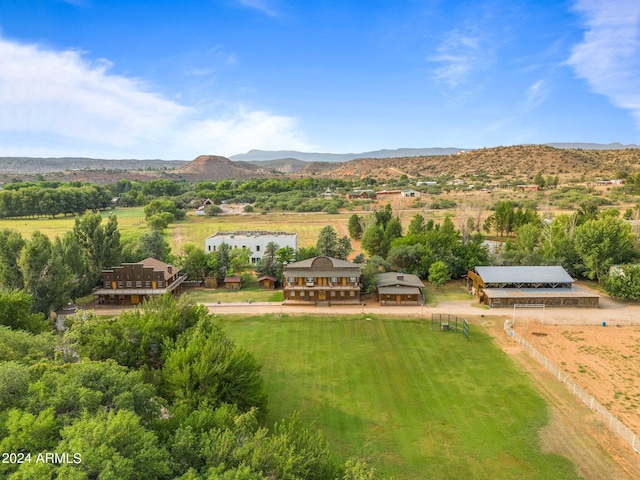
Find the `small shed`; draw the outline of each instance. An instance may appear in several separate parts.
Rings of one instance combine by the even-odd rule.
[[[214,289],[218,288],[218,281],[217,277],[213,276],[215,277],[205,277],[204,280],[204,284],[205,288]]]
[[[226,289],[231,290],[239,290],[241,287],[241,277],[239,276],[226,276],[223,281]]]
[[[276,286],[277,278],[273,276],[265,275],[263,276],[262,276],[257,279],[259,286],[260,289],[269,290],[273,290]]]

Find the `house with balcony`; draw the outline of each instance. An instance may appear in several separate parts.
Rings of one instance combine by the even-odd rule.
[[[361,287],[361,265],[326,256],[320,256],[285,265],[283,271],[284,283],[283,287],[285,304],[314,304],[320,306],[328,306],[334,304],[359,304]]]
[[[102,271],[101,284],[92,290],[97,304],[128,304],[135,305],[152,296],[162,295],[169,291],[176,295],[181,291],[186,275],[181,275],[179,269],[154,258],[150,257],[137,263],[127,263]]]

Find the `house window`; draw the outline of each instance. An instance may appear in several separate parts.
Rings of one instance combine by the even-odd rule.
[[[163,281],[158,281],[157,284],[158,288],[163,288],[164,286],[164,285]]]
[[[357,282],[357,278],[355,277],[350,277],[349,280],[350,283],[355,283]]]
[[[147,280],[145,283],[145,287],[148,288],[150,288],[151,284],[150,285],[150,281]]]
[[[338,281],[338,277],[331,277],[331,283],[337,283]]]
[[[132,286],[132,282],[131,281],[127,281],[126,283],[126,287],[129,288],[133,287]]]
[[[108,289],[112,286],[111,285],[110,282],[106,281],[104,283],[104,287]]]
[[[296,277],[288,277],[288,282],[291,283],[296,283]]]
[[[291,291],[290,293],[290,297],[295,297],[296,292],[295,291]]]
[[[308,282],[312,282],[314,281],[314,277],[307,277],[306,280]]]
[[[313,290],[309,292],[309,296],[312,297],[316,296],[315,295],[315,293]]]
[[[136,281],[136,288],[142,288],[142,282],[140,281]]]
[[[345,296],[345,292],[343,291],[341,291],[340,294],[341,297],[344,297]]]
[[[213,251],[216,252],[216,246],[213,246]]]
[[[123,287],[123,283],[122,281],[118,281],[117,286],[119,287],[117,288],[121,288]]]
[[[331,296],[334,297],[336,296],[336,291],[334,290],[331,291]]]
[[[256,246],[256,252],[259,252],[260,250],[260,246]]]
[[[355,291],[350,291],[349,293],[351,297],[354,297],[355,295]]]

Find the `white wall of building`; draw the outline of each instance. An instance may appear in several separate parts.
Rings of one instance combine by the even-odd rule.
[[[255,263],[264,256],[265,250],[268,243],[273,242],[278,245],[278,248],[290,247],[297,251],[297,233],[275,232],[220,232],[205,239],[205,253],[216,252],[222,243],[226,243],[232,248],[241,248],[245,247],[251,249],[251,263]]]

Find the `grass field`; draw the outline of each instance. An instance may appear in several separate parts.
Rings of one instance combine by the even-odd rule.
[[[257,287],[251,288],[243,288],[238,291],[233,291],[221,289],[200,289],[188,290],[187,294],[189,295],[194,303],[214,303],[219,301],[222,303],[228,303],[247,302],[250,300],[253,302],[280,302],[284,301],[284,296],[282,290],[261,290]]]
[[[66,217],[60,216],[53,218],[25,219],[0,219],[0,229],[11,229],[17,231],[25,238],[29,238],[34,231],[39,231],[53,240],[56,236],[62,238],[66,232],[72,229],[76,218],[71,216]],[[106,219],[112,212],[117,216],[119,230],[123,240],[139,236],[146,232],[143,207],[133,207],[101,212],[102,217]]]
[[[254,230],[281,231],[290,231],[298,233],[298,247],[316,245],[318,233],[327,225],[334,225],[340,235],[347,235],[346,227],[349,217],[353,213],[343,213],[334,215],[323,213],[271,213],[266,215],[256,214],[246,215],[224,215],[207,218],[203,216],[188,215],[186,220],[170,225],[168,229],[168,235],[171,239],[170,243],[174,252],[179,252],[179,245],[188,243],[204,246],[205,239],[219,231]],[[342,232],[340,226],[344,226]]]
[[[578,479],[573,464],[563,457],[542,453],[537,434],[548,418],[546,406],[529,381],[479,327],[472,326],[472,342],[466,342],[461,334],[431,331],[430,322],[350,317],[318,319],[312,316],[261,317],[226,317],[220,321],[237,343],[253,352],[262,364],[270,401],[269,421],[275,421],[296,411],[323,430],[337,456],[344,458],[355,455],[368,457],[381,474],[398,479],[561,479]]]

